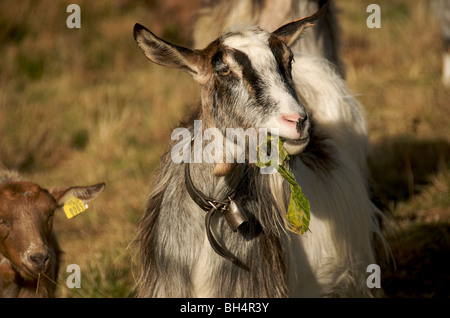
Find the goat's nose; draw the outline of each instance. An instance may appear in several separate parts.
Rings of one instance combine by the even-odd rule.
[[[48,263],[49,259],[49,253],[47,252],[37,252],[30,254],[29,257],[28,257],[31,264],[37,271],[44,271]]]
[[[286,115],[288,114],[284,114],[282,115],[281,116],[281,120],[286,123],[289,124],[296,124],[297,122],[302,120],[302,117],[297,114],[292,114]]]
[[[299,119],[296,124],[297,131],[300,133],[302,133],[306,125],[307,125],[308,116],[305,112],[305,115],[303,117],[299,117]]]

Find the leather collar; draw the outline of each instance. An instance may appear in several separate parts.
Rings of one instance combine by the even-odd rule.
[[[230,228],[235,232],[239,229],[243,228],[248,222],[247,216],[242,208],[234,198],[236,194],[236,189],[222,200],[216,200],[206,196],[194,186],[190,174],[190,164],[185,162],[185,186],[192,200],[202,209],[207,212],[205,219],[205,224],[207,236],[210,244],[216,253],[232,262],[236,265],[244,269],[249,270],[249,268],[227,249],[219,244],[215,238],[211,230],[211,220],[215,213],[219,211],[223,214]]]

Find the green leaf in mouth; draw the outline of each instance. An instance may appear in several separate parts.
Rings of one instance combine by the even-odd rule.
[[[289,183],[291,191],[290,199],[288,209],[286,216],[290,226],[290,230],[298,234],[303,234],[309,229],[310,215],[310,202],[302,192],[300,185],[296,182],[294,174],[286,167],[286,161],[289,160],[289,156],[283,145],[283,143],[278,136],[267,135],[267,149],[271,149],[271,142],[278,142],[278,160],[275,158],[269,159],[265,151],[259,151],[263,145],[262,142],[258,147],[258,159],[255,166],[262,168],[273,166],[284,179]]]

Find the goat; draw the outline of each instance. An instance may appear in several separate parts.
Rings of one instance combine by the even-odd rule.
[[[17,173],[5,172],[0,172],[0,298],[26,298],[37,297],[41,298],[54,297],[61,255],[61,251],[55,234],[52,229],[54,213],[70,198],[76,197],[84,202],[88,202],[98,196],[106,188],[104,183],[86,187],[72,186],[74,187],[44,189],[34,183],[21,181]]]
[[[244,23],[257,25],[265,30],[274,29],[279,26],[302,16],[307,16],[312,14],[328,3],[328,8],[321,19],[314,27],[303,32],[302,39],[291,46],[291,50],[296,54],[304,54],[320,56],[330,61],[337,69],[341,76],[345,74],[344,67],[339,55],[340,41],[339,37],[340,33],[337,16],[338,11],[334,1],[310,0],[209,0],[204,2],[194,26],[193,38],[195,47],[202,47],[212,41],[216,35],[237,23]]]
[[[201,86],[200,110],[191,117],[202,121],[202,129],[216,128],[224,135],[228,127],[277,129],[290,158],[289,167],[310,203],[311,211],[309,230],[301,236],[289,230],[285,215],[290,193],[289,185],[278,173],[262,174],[254,164],[242,163],[223,164],[204,161],[197,163],[188,162],[174,163],[171,150],[179,142],[172,142],[162,159],[156,182],[152,190],[134,242],[140,261],[140,273],[137,286],[137,297],[260,297],[371,296],[375,293],[366,286],[367,266],[376,262],[373,237],[382,237],[378,221],[381,212],[371,200],[366,159],[368,144],[365,121],[361,107],[329,61],[320,57],[308,55],[294,55],[291,49],[305,29],[315,23],[325,11],[324,7],[317,14],[283,25],[271,33],[254,26],[236,26],[201,50],[193,50],[175,45],[161,39],[140,24],[134,25],[134,38],[146,57],[158,65],[186,70]],[[205,221],[204,205],[191,194],[193,186],[206,197],[221,199],[232,193],[249,220],[242,231],[233,231],[227,224],[225,214],[215,213],[211,220]],[[193,122],[187,118],[185,127],[195,136]],[[226,141],[228,149],[233,148],[233,141]],[[210,236],[214,236],[215,244],[211,244]],[[221,253],[217,252],[217,245],[221,247]]]

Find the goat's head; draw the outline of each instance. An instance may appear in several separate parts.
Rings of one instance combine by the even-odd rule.
[[[134,26],[134,36],[137,43],[147,58],[160,65],[182,69],[188,72],[202,86],[202,120],[224,132],[226,128],[258,128],[277,129],[287,151],[292,154],[300,153],[306,146],[309,140],[310,121],[304,106],[297,95],[291,73],[293,57],[290,47],[299,37],[304,28],[311,25],[322,16],[324,9],[311,16],[287,24],[271,33],[264,31],[257,27],[248,27],[229,31],[202,50],[193,50],[172,44],[161,39],[139,24]]]
[[[39,273],[45,272],[49,268],[50,250],[49,244],[52,234],[53,217],[56,210],[63,206],[68,199],[75,197],[87,202],[93,199],[104,190],[106,184],[99,184],[87,187],[53,188],[48,191],[33,183],[17,181],[7,181],[0,184],[0,254],[9,260],[16,271],[20,274],[23,279],[30,280],[36,279]]]

